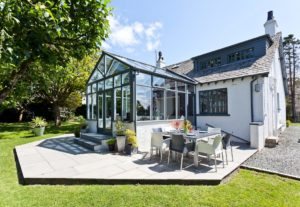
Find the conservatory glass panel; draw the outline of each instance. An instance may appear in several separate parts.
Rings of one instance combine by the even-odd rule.
[[[108,78],[110,79],[106,79],[105,82],[105,89],[109,89],[113,87],[113,78]]]
[[[103,76],[105,73],[105,67],[104,62],[104,58],[102,58],[99,63],[97,67],[97,68],[102,74]]]
[[[95,83],[93,84],[92,85],[92,93],[95,93],[97,90],[97,84]]]
[[[108,72],[107,71],[107,75],[110,75],[124,71],[129,69],[129,66],[126,65],[116,60],[115,59],[112,63],[112,64]]]
[[[176,82],[175,81],[170,79],[166,79],[166,88],[172,90],[176,90]]]
[[[137,119],[138,121],[145,120],[150,120],[150,114],[151,96],[151,88],[149,87],[137,86],[136,89],[136,98],[137,106],[136,104],[137,112]]]
[[[114,87],[122,86],[121,85],[121,75],[118,75],[114,77]]]
[[[130,73],[123,73],[122,76],[122,83],[123,85],[129,83],[129,77],[130,79],[129,74]]]
[[[153,76],[153,87],[165,87],[165,79],[160,77]]]
[[[185,92],[185,83],[181,82],[177,82],[177,89],[178,91],[182,91]]]
[[[180,119],[185,117],[185,113],[186,109],[185,108],[186,106],[185,101],[186,103],[185,98],[185,93],[178,93],[178,99],[176,100],[178,100],[177,104],[178,108],[177,112],[178,110],[178,116],[176,117],[180,118]]]
[[[194,101],[195,95],[193,94],[188,94],[188,98],[187,111],[187,118],[192,124],[194,121]]]
[[[105,82],[101,81],[99,82],[98,83],[98,91],[100,91],[104,90],[104,83]]]
[[[151,75],[143,73],[139,73],[137,74],[136,75],[136,84],[140,85],[151,86]]]
[[[97,80],[99,80],[103,78],[102,74],[97,70],[99,69],[96,69],[92,75],[89,81],[90,82],[88,83],[93,82]]]
[[[194,93],[194,85],[192,85],[188,84],[187,87],[188,92],[193,93]]]
[[[175,119],[176,117],[176,93],[173,91],[166,91],[166,119]]]
[[[87,97],[87,107],[88,105],[87,110],[87,117],[88,119],[92,119],[92,96],[90,93]]]
[[[96,97],[96,96],[95,92],[93,95],[92,93],[92,119],[96,119],[97,113]]]
[[[107,90],[105,93],[105,128],[107,129],[111,129],[113,112],[113,90]]]
[[[110,68],[113,61],[113,57],[112,59],[111,57],[106,55],[105,57],[106,63],[105,73],[106,75],[107,71],[109,71]]]
[[[130,91],[130,86],[125,86],[123,87],[122,96],[122,105],[123,103],[122,112],[122,120],[125,121],[130,121],[131,102]]]
[[[163,120],[164,118],[164,89],[157,88],[153,88],[152,99],[152,106],[153,116],[153,120]]]
[[[122,113],[122,95],[121,88],[116,88],[115,91],[115,109],[116,111],[115,116],[115,120],[117,120],[117,117],[121,117]]]
[[[99,128],[103,128],[103,93],[100,93],[98,97],[98,126]]]

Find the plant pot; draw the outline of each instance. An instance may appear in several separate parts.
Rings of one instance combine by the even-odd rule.
[[[109,151],[112,152],[115,150],[115,144],[109,144],[108,147]]]
[[[44,135],[45,127],[38,127],[40,128],[35,128],[32,130],[35,135],[38,136],[43,136]]]
[[[125,148],[126,136],[116,136],[117,144],[118,152],[123,152]]]
[[[125,152],[127,155],[131,155],[132,151],[132,145],[131,144],[127,144],[125,148]]]

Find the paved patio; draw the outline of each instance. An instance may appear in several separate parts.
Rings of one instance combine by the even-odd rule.
[[[74,136],[70,135],[65,135],[57,137],[46,139],[15,147],[15,152],[17,164],[21,178],[20,182],[24,184],[124,184],[128,183],[155,184],[219,184],[242,164],[246,160],[257,151],[245,145],[234,146],[234,162],[229,160],[229,164],[223,168],[221,162],[218,162],[218,172],[214,172],[214,165],[209,166],[206,158],[201,159],[199,167],[193,166],[193,156],[186,157],[184,161],[184,166],[191,166],[179,171],[179,162],[174,161],[167,165],[167,154],[163,158],[163,162],[159,164],[158,157],[150,160],[147,152],[136,154],[130,156],[108,153],[109,152],[96,153],[88,150],[73,143]]]

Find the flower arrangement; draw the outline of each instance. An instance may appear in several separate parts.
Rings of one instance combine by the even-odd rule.
[[[183,122],[183,129],[185,133],[190,132],[191,132],[192,128],[193,128],[191,122],[190,121],[185,119]]]
[[[182,124],[182,121],[179,120],[175,120],[171,122],[171,126],[177,130],[180,128],[181,128]]]

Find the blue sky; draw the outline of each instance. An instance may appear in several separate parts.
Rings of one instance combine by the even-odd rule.
[[[210,1],[188,0],[113,0],[111,4],[114,8],[113,15],[110,19],[111,27],[111,34],[109,39],[103,44],[103,48],[111,52],[151,64],[155,63],[155,51],[162,51],[167,65],[182,61],[195,56],[264,34],[264,29],[263,25],[266,20],[268,11],[273,9],[275,18],[278,23],[278,31],[282,31],[283,35],[293,34],[300,39],[300,0],[253,0],[249,1],[227,0],[222,1],[212,0]]]

